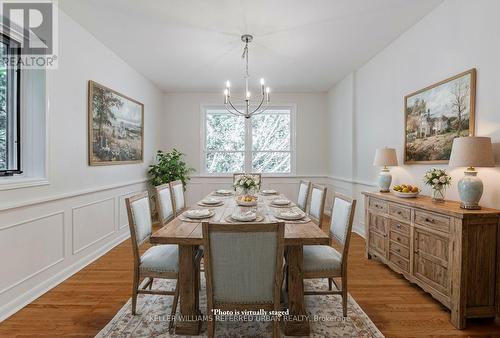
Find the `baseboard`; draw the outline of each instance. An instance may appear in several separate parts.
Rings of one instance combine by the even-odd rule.
[[[365,227],[364,223],[359,222],[361,223],[356,223],[353,225],[353,229],[352,231],[356,233],[361,236],[361,237],[366,238],[365,233]]]
[[[21,295],[10,302],[0,307],[0,323],[48,291],[64,281],[76,273],[108,252],[112,249],[126,240],[130,237],[130,233],[126,231],[113,240],[89,254],[81,258],[81,259],[57,273],[51,278],[43,282],[36,287]]]

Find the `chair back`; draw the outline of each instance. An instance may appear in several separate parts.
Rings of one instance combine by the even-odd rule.
[[[170,185],[167,183],[162,185],[155,187],[156,193],[156,202],[159,218],[160,223],[163,225],[167,224],[174,216],[174,205],[172,195],[170,188]]]
[[[258,189],[260,190],[262,186],[262,175],[259,173],[251,173],[247,175],[251,175],[252,176],[256,179],[257,179],[258,185]],[[236,182],[242,175],[246,175],[245,173],[234,173],[233,176],[233,186],[235,191],[236,189],[236,187],[234,186]]]
[[[125,199],[127,210],[132,243],[135,262],[139,265],[140,258],[139,247],[140,245],[150,238],[152,231],[152,223],[148,192],[143,192]]]
[[[280,301],[284,246],[284,223],[257,224],[221,224],[203,223],[202,227],[203,233],[205,272],[207,276],[207,295],[209,307],[236,304],[279,304]]]
[[[310,197],[310,202],[307,214],[308,214],[312,221],[321,227],[324,215],[324,209],[326,198],[327,188],[323,186],[315,184],[312,184],[311,188]]]
[[[299,184],[299,188],[297,201],[297,205],[301,210],[306,211],[309,194],[311,186],[311,182],[309,181],[301,180]]]
[[[177,181],[170,182],[170,187],[171,195],[173,199],[173,204],[174,216],[176,217],[186,209],[186,198],[185,193],[184,186],[181,180],[177,180]]]
[[[342,262],[347,261],[347,257],[350,239],[352,231],[352,226],[355,212],[356,200],[339,193],[334,194],[330,227],[330,238],[335,241],[342,247]]]

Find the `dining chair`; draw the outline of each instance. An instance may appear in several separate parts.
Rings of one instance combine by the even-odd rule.
[[[261,309],[269,311],[278,311],[282,309],[280,301],[283,269],[284,239],[284,223],[230,224],[218,224],[203,222],[202,227],[205,254],[204,258],[207,293],[207,313],[211,314],[213,309],[219,309],[223,311],[243,310],[256,311]],[[208,337],[212,338],[215,334],[215,320],[208,320]],[[273,320],[273,337],[280,337],[280,324],[279,320]]]
[[[174,211],[175,207],[174,205],[174,201],[172,197],[172,193],[170,188],[170,184],[166,183],[159,186],[155,187],[156,193],[156,203],[157,207],[156,207],[158,214],[159,220],[161,225],[165,225],[169,222],[174,218]]]
[[[311,187],[311,182],[309,181],[304,180],[300,180],[299,185],[299,189],[297,201],[297,205],[301,210],[306,211],[309,194]]]
[[[178,279],[178,274],[179,268],[178,264],[179,254],[177,245],[161,245],[153,246],[145,251],[141,257],[139,249],[140,245],[149,240],[152,232],[152,221],[151,217],[148,193],[144,192],[125,199],[127,210],[133,250],[134,264],[134,271],[132,295],[132,315],[136,314],[137,294],[170,295],[174,296],[168,330],[172,330],[175,315],[179,296]],[[175,290],[171,291],[159,290],[152,290],[153,278],[172,279],[176,280]],[[140,288],[140,284],[147,278],[148,279],[144,286]]]
[[[349,197],[335,192],[334,196],[330,226],[330,245],[305,245],[303,248],[303,279],[324,278],[328,278],[329,288],[327,291],[305,291],[304,295],[321,295],[334,294],[341,295],[342,301],[343,316],[347,317],[347,266],[349,245],[352,231],[353,218],[355,213],[356,201]],[[341,289],[338,285],[334,278],[341,278]],[[335,243],[339,246],[340,252],[331,246]],[[336,290],[332,290],[332,284],[336,286]]]
[[[257,178],[259,183],[258,186],[259,191],[262,186],[262,174],[258,173],[251,173],[248,175],[251,175],[256,178]],[[236,187],[234,187],[234,185],[236,182],[236,180],[241,176],[246,174],[244,173],[234,173],[233,176],[233,186],[236,191]]]
[[[174,217],[177,217],[179,215],[187,209],[186,200],[186,196],[184,188],[184,186],[181,180],[177,180],[177,181],[170,182],[170,189],[173,202]]]
[[[326,198],[327,192],[327,188],[323,186],[315,184],[312,184],[309,198],[310,202],[307,209],[307,213],[311,220],[321,228],[324,216],[324,209]]]

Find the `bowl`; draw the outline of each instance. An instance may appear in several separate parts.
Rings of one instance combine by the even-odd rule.
[[[419,195],[420,191],[416,192],[412,193],[414,192],[402,193],[404,192],[393,191],[394,194],[399,197],[404,198],[415,198]]]

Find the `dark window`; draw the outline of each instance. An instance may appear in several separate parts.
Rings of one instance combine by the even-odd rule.
[[[0,176],[7,176],[22,173],[21,168],[21,154],[20,139],[21,135],[20,128],[20,71],[18,66],[12,66],[18,58],[20,50],[20,45],[14,40],[0,33]]]

